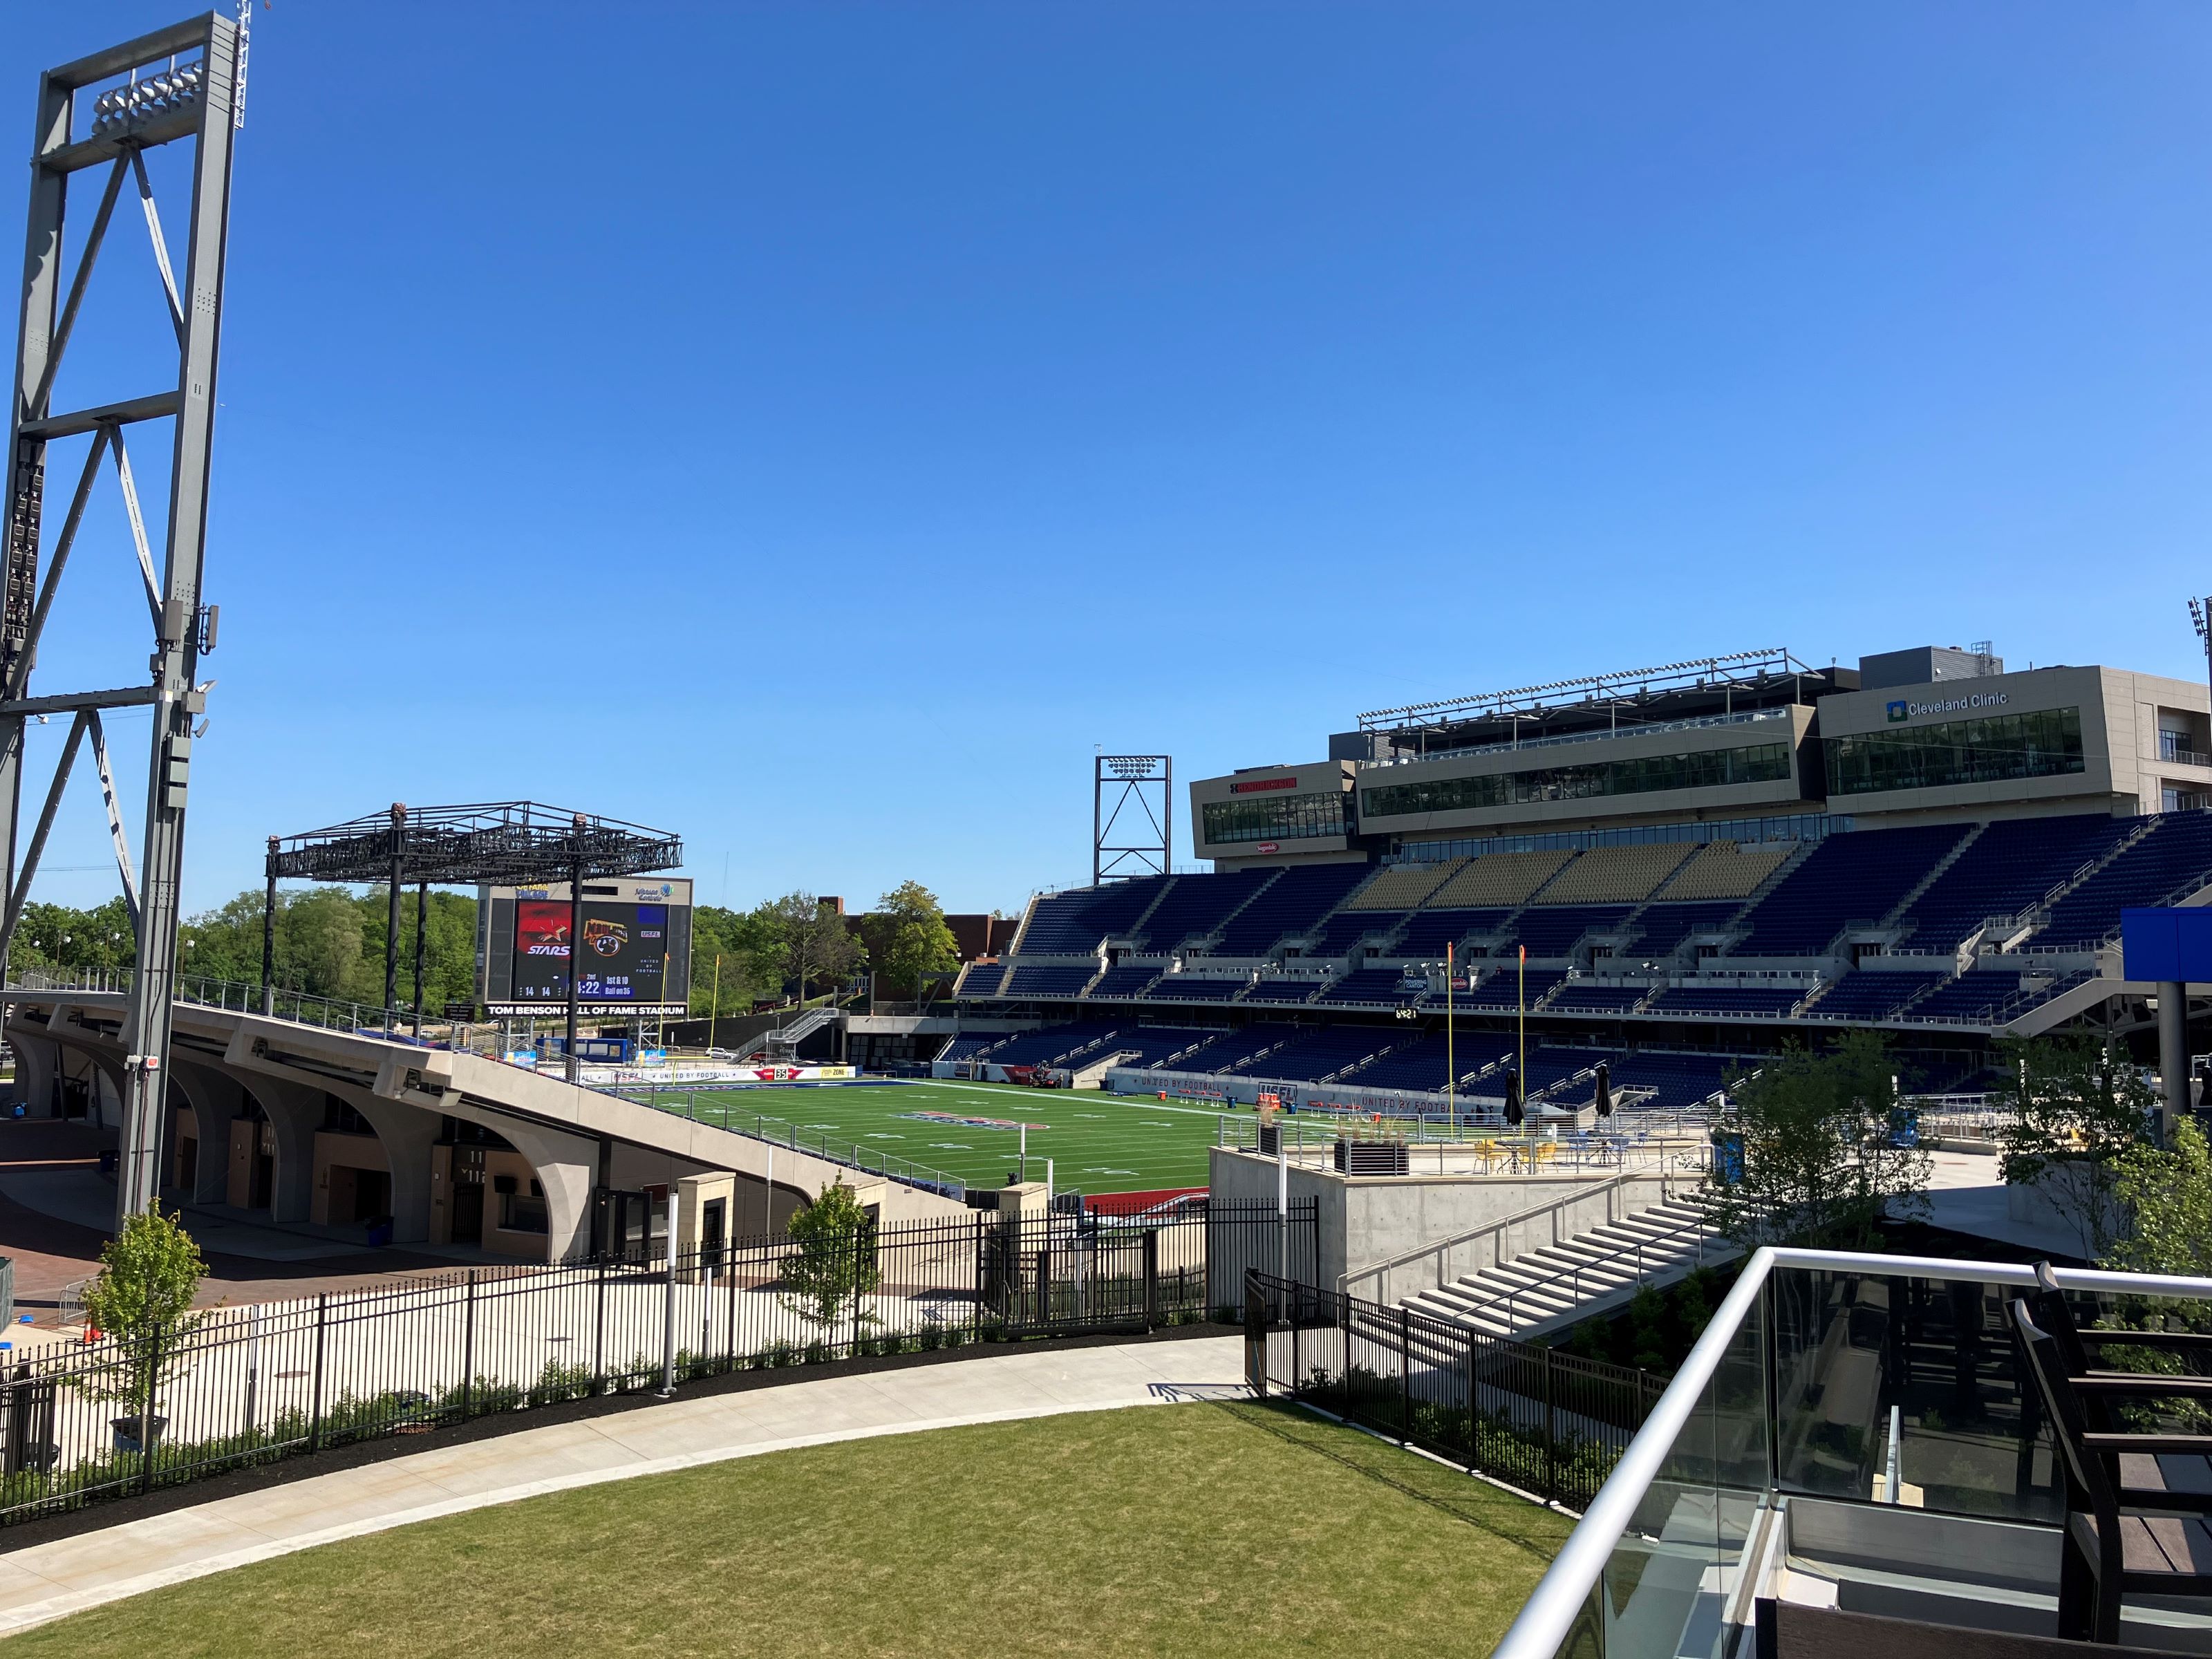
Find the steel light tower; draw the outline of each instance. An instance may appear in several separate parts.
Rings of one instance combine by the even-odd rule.
[[[202,605],[205,529],[234,133],[242,116],[245,29],[213,12],[50,70],[38,94],[0,577],[0,848],[9,885],[0,926],[1,972],[77,752],[88,735],[109,803],[110,829],[137,939],[122,1034],[128,1055],[118,1214],[142,1212],[155,1202],[176,947],[184,828],[195,718],[204,711],[206,689],[196,681],[199,656],[215,645],[215,611]],[[28,684],[40,641],[104,460],[112,463],[151,623],[146,684],[32,696]],[[149,367],[154,389],[123,401],[80,408],[67,395],[66,356],[125,180],[135,186],[178,352]],[[147,707],[153,718],[141,871],[134,881],[100,711]],[[130,451],[146,422],[171,422],[166,542],[157,572]],[[27,846],[20,845],[26,720],[64,713],[73,721]],[[179,284],[144,158],[171,144],[186,147],[190,192]],[[90,439],[62,521],[51,538],[42,537],[45,477],[57,446]],[[65,247],[66,210],[73,192],[97,190],[77,247]],[[134,632],[144,619],[119,614],[106,620],[110,633]]]
[[[1094,883],[1170,873],[1172,847],[1172,758],[1165,755],[1100,755],[1094,763]],[[1109,792],[1119,787],[1109,811],[1107,805]],[[1128,826],[1122,827],[1124,812],[1130,814]]]

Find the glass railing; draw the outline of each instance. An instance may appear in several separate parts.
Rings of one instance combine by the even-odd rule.
[[[1764,1249],[1755,1254],[1497,1651],[1498,1659],[1722,1659],[1751,1632],[1760,1599],[1785,1599],[1978,1629],[2055,1629],[2057,1545],[2065,1501],[2048,1428],[2026,1386],[2008,1308],[2035,1285],[2032,1268],[2010,1264]],[[2136,1327],[2158,1297],[2200,1326],[2212,1281],[2061,1269],[2077,1324]],[[2212,1617],[2166,1606],[2129,1607],[2130,1641],[2212,1650]]]

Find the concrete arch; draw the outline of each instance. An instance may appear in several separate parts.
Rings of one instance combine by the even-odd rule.
[[[270,1206],[271,1220],[279,1223],[305,1223],[309,1219],[313,1200],[313,1138],[324,1121],[324,1090],[294,1084],[262,1073],[249,1073],[240,1079],[246,1090],[261,1107],[270,1125],[275,1150]]]
[[[233,1103],[243,1091],[237,1079],[222,1071],[173,1060],[170,1073],[173,1101],[180,1098],[194,1117],[198,1143],[195,1176],[191,1191],[178,1194],[183,1202],[198,1204],[222,1204],[227,1197],[230,1125],[238,1114]]]
[[[355,1109],[374,1128],[390,1175],[393,1243],[421,1243],[429,1240],[433,1194],[433,1147],[442,1137],[443,1127],[441,1116],[385,1099],[368,1090],[334,1083],[328,1092]]]
[[[488,1128],[502,1138],[530,1164],[544,1189],[548,1214],[548,1260],[559,1261],[590,1249],[593,1192],[598,1182],[600,1147],[593,1139],[533,1124],[477,1106],[459,1097],[448,1097],[445,1115]]]
[[[43,1020],[11,1018],[4,1027],[8,1042],[15,1060],[12,1101],[25,1107],[29,1115],[44,1116],[54,1115],[59,1110],[56,1085],[59,1067],[59,1049]]]
[[[104,1128],[118,1126],[120,1103],[126,1097],[126,1083],[119,1058],[106,1051],[98,1035],[71,1027],[51,1027],[57,1047],[57,1076],[65,1084],[82,1075],[90,1083],[88,1121]],[[82,1072],[73,1072],[69,1061],[71,1055],[80,1056],[87,1064]]]

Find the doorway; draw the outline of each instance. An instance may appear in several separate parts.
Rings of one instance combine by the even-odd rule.
[[[722,1266],[726,1230],[726,1200],[716,1198],[706,1201],[702,1207],[701,1224],[701,1267],[711,1270],[719,1270]]]

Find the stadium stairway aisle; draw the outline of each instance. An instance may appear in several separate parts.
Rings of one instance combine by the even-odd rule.
[[[1644,1283],[1661,1287],[1686,1277],[1699,1267],[1723,1264],[1742,1253],[1715,1231],[1703,1207],[1680,1198],[1647,1208],[1433,1290],[1405,1298],[1412,1310],[1461,1324],[1488,1335],[1527,1340],[1626,1304]]]

